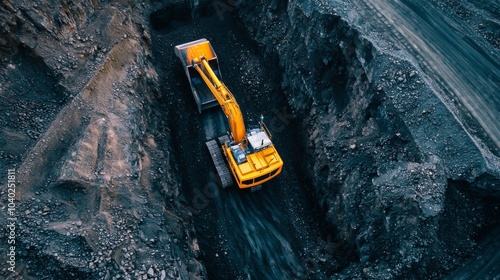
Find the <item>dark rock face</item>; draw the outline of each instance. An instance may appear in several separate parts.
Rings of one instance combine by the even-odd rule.
[[[347,248],[344,253],[357,252],[356,262],[340,271],[339,277],[404,278],[439,277],[454,268],[473,252],[475,243],[471,240],[480,229],[496,223],[490,207],[498,214],[498,201],[490,205],[482,195],[498,197],[500,168],[498,158],[476,138],[471,136],[455,116],[452,109],[437,96],[425,75],[412,63],[410,58],[379,38],[366,33],[353,7],[341,1],[335,1],[330,7],[314,1],[268,1],[245,4],[239,12],[249,31],[260,45],[269,62],[282,72],[282,84],[295,115],[302,120],[303,144],[306,151],[303,167],[315,187],[315,193],[337,240],[342,240]],[[463,203],[465,198],[476,203]]]
[[[126,2],[112,3],[97,1],[68,2],[52,1],[4,1],[0,8],[1,32],[0,48],[1,62],[2,103],[5,107],[0,138],[6,146],[1,155],[2,182],[6,181],[6,169],[16,169],[16,270],[13,274],[5,269],[1,271],[2,277],[38,279],[109,279],[113,277],[171,279],[205,279],[205,268],[196,260],[199,250],[191,221],[191,213],[180,204],[179,183],[171,156],[168,129],[165,125],[165,114],[157,107],[158,89],[157,75],[150,61],[150,37],[148,31],[149,6]],[[2,225],[0,242],[7,244],[8,230]],[[7,260],[6,246],[1,246],[1,259],[4,264]],[[5,222],[8,215],[7,211],[2,211],[0,218]]]

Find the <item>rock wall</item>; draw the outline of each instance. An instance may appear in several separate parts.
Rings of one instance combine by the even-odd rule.
[[[163,16],[162,7],[172,7],[184,1],[145,2],[71,1],[34,1],[8,0],[0,5],[0,93],[5,111],[0,132],[0,143],[8,145],[0,155],[3,170],[15,166],[17,177],[17,268],[15,274],[2,270],[3,278],[58,278],[97,279],[119,277],[131,278],[186,279],[206,278],[205,270],[198,260],[199,250],[192,225],[191,213],[182,206],[178,174],[171,152],[167,113],[158,105],[160,98],[157,74],[151,62],[149,19]],[[260,48],[271,69],[275,69],[301,131],[304,172],[313,186],[315,199],[322,210],[336,249],[332,254],[343,257],[335,278],[437,278],[453,269],[475,250],[475,237],[497,224],[498,202],[484,197],[499,197],[499,160],[478,139],[471,137],[454,114],[454,109],[441,100],[429,80],[410,56],[366,28],[366,24],[348,1],[271,1],[190,1],[191,14],[216,13],[221,16],[236,10]],[[36,79],[21,77],[32,64],[34,70],[46,72]],[[7,244],[7,229],[1,226],[0,243]],[[6,262],[5,246],[0,246],[0,261]],[[0,211],[0,220],[5,221],[9,212]],[[26,153],[12,155],[21,145]],[[27,99],[19,101],[19,92]]]
[[[176,168],[171,155],[170,138],[166,121],[167,115],[158,105],[159,91],[157,75],[150,60],[149,3],[137,4],[132,1],[122,1],[111,3],[104,1],[84,1],[77,3],[65,1],[4,1],[0,8],[2,74],[7,103],[17,104],[20,92],[28,100],[38,100],[53,89],[36,79],[28,79],[32,91],[25,93],[21,71],[35,60],[58,85],[61,94],[59,112],[53,116],[42,110],[37,115],[46,126],[31,141],[25,141],[28,152],[9,161],[2,159],[2,167],[16,169],[16,266],[14,274],[4,268],[1,278],[99,279],[136,278],[147,279],[200,279],[206,277],[205,268],[196,260],[199,251],[191,220],[191,213],[182,205]],[[23,124],[2,129],[0,134],[2,141],[7,140],[14,134],[23,139],[29,136]],[[7,115],[32,114],[10,106],[6,111]],[[7,228],[3,225],[0,230],[0,243],[7,244]],[[1,260],[5,264],[8,258],[5,246],[1,246]],[[1,211],[0,220],[6,221],[8,211]],[[20,53],[30,59],[14,60]],[[29,118],[20,118],[21,122],[30,122]],[[7,202],[2,198],[2,208]]]
[[[314,187],[315,195],[343,255],[355,262],[339,271],[338,277],[351,278],[363,277],[376,278],[436,278],[450,271],[474,251],[473,236],[483,228],[495,223],[498,207],[492,211],[482,195],[499,195],[500,161],[476,139],[471,137],[449,107],[439,97],[429,80],[408,55],[379,36],[369,33],[362,18],[347,1],[258,1],[241,5],[239,13],[250,33],[259,44],[271,68],[280,73],[282,86],[292,110],[301,123],[304,154],[303,169]]]

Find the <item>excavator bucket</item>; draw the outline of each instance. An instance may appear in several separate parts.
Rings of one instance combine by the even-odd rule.
[[[201,39],[194,41],[175,46],[175,53],[182,63],[189,81],[194,98],[197,104],[198,110],[200,113],[204,110],[219,105],[216,99],[210,90],[206,85],[197,71],[193,68],[193,60],[203,56],[206,58],[217,77],[221,80],[220,70],[217,57],[209,41],[205,39]]]

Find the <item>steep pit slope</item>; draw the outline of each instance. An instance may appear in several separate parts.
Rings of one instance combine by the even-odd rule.
[[[442,9],[439,4],[432,1],[417,2],[412,0],[398,1],[370,1],[361,0],[353,2],[363,18],[370,21],[374,31],[385,32],[392,34],[386,38],[393,41],[411,54],[423,71],[443,91],[438,93],[471,135],[481,139],[498,157],[500,146],[500,125],[498,121],[498,108],[500,108],[500,98],[498,94],[500,87],[500,56],[492,40],[486,40],[492,37],[480,32],[480,24],[500,18],[500,11],[494,9],[490,12],[476,9],[472,9],[467,12],[473,15],[463,19],[457,19],[448,13],[452,9]],[[457,1],[459,5],[472,6],[474,1]]]
[[[498,223],[500,180],[500,168],[494,130],[486,133],[477,122],[492,120],[473,114],[479,111],[463,105],[462,101],[452,99],[454,89],[444,83],[457,81],[447,79],[463,70],[451,63],[438,64],[452,70],[428,67],[430,63],[440,60],[441,53],[431,48],[425,50],[433,54],[431,61],[411,47],[425,47],[427,42],[418,42],[418,36],[434,30],[435,26],[416,34],[400,32],[399,17],[374,12],[374,7],[363,1],[330,1],[258,1],[241,5],[239,12],[249,31],[262,48],[265,58],[282,72],[282,84],[292,109],[301,122],[303,146],[308,152],[303,166],[314,186],[315,194],[336,239],[350,249],[343,252],[357,252],[357,261],[342,269],[337,276],[343,278],[437,278],[448,273],[474,253],[476,246],[474,239],[482,236]],[[475,88],[464,80],[463,87],[482,97],[484,102],[471,105],[486,106],[483,113],[498,115],[494,110],[498,84],[479,79],[486,87]],[[499,57],[496,49],[482,40],[474,54],[495,67],[494,57]],[[472,75],[480,75],[483,68],[467,67]],[[457,50],[468,49],[470,45],[458,45]],[[394,8],[390,11],[395,13],[407,10]],[[430,3],[418,3],[432,10]],[[485,277],[492,277],[492,271],[486,271]],[[475,66],[474,60],[467,60],[470,66]]]
[[[22,1],[4,2],[0,10],[1,25],[2,85],[2,103],[10,107],[3,108],[2,122],[8,125],[1,130],[0,139],[8,148],[2,151],[2,175],[6,174],[6,169],[15,168],[17,180],[16,197],[16,268],[14,274],[4,269],[1,273],[3,279],[100,279],[120,278],[195,279],[205,278],[205,268],[195,259],[199,252],[189,211],[179,203],[179,186],[171,156],[168,130],[165,125],[166,115],[158,105],[158,84],[157,75],[150,62],[148,23],[149,11],[146,6],[124,1],[112,4],[94,1],[72,2],[40,1],[34,2]],[[0,232],[0,243],[7,244],[7,228],[2,225]],[[1,262],[6,263],[7,257],[6,246],[0,246]],[[1,209],[5,209],[7,195],[2,185]],[[5,222],[8,214],[6,210],[0,212],[0,220]],[[35,73],[36,69],[47,73]]]

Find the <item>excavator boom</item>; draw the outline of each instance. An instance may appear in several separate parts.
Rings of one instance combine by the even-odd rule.
[[[239,106],[235,98],[229,90],[217,77],[211,68],[208,62],[204,56],[193,60],[193,66],[198,72],[217,100],[224,113],[228,119],[233,138],[236,143],[241,143],[246,137],[246,130],[243,117]]]

